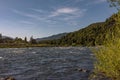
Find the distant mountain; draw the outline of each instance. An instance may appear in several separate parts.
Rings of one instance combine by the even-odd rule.
[[[89,46],[102,45],[107,41],[109,41],[115,38],[116,37],[118,37],[120,33],[120,13],[118,13],[113,15],[109,18],[105,20],[107,21],[103,22],[94,23],[92,24],[87,27],[84,28],[77,31],[72,32],[67,34],[67,35],[62,37],[61,39],[48,41],[42,43],[46,44],[45,43],[55,46]]]
[[[62,38],[62,37],[67,35],[67,33],[62,33],[58,34],[46,37],[42,38],[38,38],[36,39],[37,43],[39,41],[49,40],[53,40]]]
[[[2,39],[3,39],[7,38],[12,39],[14,38],[8,36],[4,36],[3,34]]]

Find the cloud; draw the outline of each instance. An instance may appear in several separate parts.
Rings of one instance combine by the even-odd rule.
[[[86,4],[89,5],[98,4],[106,2],[108,0],[94,0],[88,3]]]
[[[44,11],[39,9],[31,9],[31,13],[25,12],[19,10],[15,10],[14,8],[13,12],[18,15],[21,16],[22,16],[26,19],[22,20],[20,19],[18,22],[21,24],[31,25],[38,24],[38,22],[41,23],[39,22],[46,23],[55,24],[58,22],[49,18],[50,11],[48,15],[48,13],[45,13],[48,11]]]
[[[49,18],[52,20],[54,20],[60,23],[65,23],[70,25],[77,26],[78,22],[79,19],[84,16],[86,11],[87,11],[87,9],[83,9],[72,7],[62,7],[64,8],[59,8],[53,11],[51,11],[51,15],[50,13]]]
[[[36,12],[43,13],[44,11],[40,9],[38,9],[32,8],[32,10]]]
[[[52,12],[51,11],[51,15],[48,16],[50,17],[54,18],[52,17],[58,18],[62,18],[62,20],[67,20],[79,18],[83,16],[86,11],[86,9],[73,8],[67,7],[63,7],[65,8],[59,8]]]
[[[14,10],[12,11],[18,15],[23,16],[25,16],[23,17],[27,19],[25,20],[20,20],[19,22],[23,24],[27,24],[27,25],[39,22],[51,24],[54,25],[52,24],[64,23],[62,22],[69,23],[71,22],[69,21],[73,22],[74,20],[74,22],[78,20],[76,19],[78,19],[84,15],[86,11],[86,9],[82,9],[71,7],[73,8],[69,7],[64,7],[60,8],[54,9],[50,11],[47,11],[39,9],[31,9],[31,12],[27,13],[29,12],[25,12],[18,10]]]
[[[86,9],[73,8],[67,7],[63,7],[65,8],[59,8],[52,12],[50,13],[52,14],[48,16],[51,17],[59,17],[60,19],[60,17],[64,19],[65,20],[76,18],[82,17],[84,14],[86,10]]]
[[[30,25],[34,25],[35,24],[31,21],[29,21],[21,20],[23,21],[19,21],[19,23]]]
[[[67,8],[60,8],[56,10],[53,12],[52,13],[50,16],[51,17],[59,16],[65,14],[75,14],[73,13],[78,12],[79,9],[73,8],[69,8],[65,7]]]
[[[75,0],[76,3],[77,1],[77,3],[85,0]]]
[[[36,18],[37,16],[32,14],[23,12],[18,10],[13,10],[13,12],[20,15],[25,17]]]
[[[35,14],[24,12],[17,10],[13,10],[13,12],[19,15],[29,18],[37,20],[42,20],[46,18],[43,17],[39,15],[41,14]]]
[[[94,0],[94,3],[98,4],[96,3],[102,3],[108,1],[106,0]]]

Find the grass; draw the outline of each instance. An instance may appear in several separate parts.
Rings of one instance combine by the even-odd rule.
[[[100,73],[103,73],[100,75],[103,75],[108,78],[111,78],[113,80],[120,80],[120,39],[114,39],[114,41],[110,42],[108,42],[105,46],[100,48],[101,49],[95,50],[94,51],[97,61],[95,64],[95,70],[94,71],[96,75]]]
[[[12,43],[1,43],[0,46],[0,48],[21,48],[34,47],[53,47],[51,45],[45,44],[32,44],[26,43],[27,44],[22,43],[24,44],[18,43],[19,44],[14,43],[16,44]]]

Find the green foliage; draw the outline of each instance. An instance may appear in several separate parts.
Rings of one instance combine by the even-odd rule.
[[[26,36],[24,39],[25,44],[26,43],[28,43],[27,38]]]
[[[23,40],[20,38],[17,37],[14,39],[14,43],[19,44],[19,43],[23,43]]]
[[[114,80],[119,80],[120,78],[120,39],[116,39],[115,41],[114,39],[114,42],[107,43],[107,45],[106,46],[101,48],[97,51],[95,51],[95,55],[97,59],[97,63],[95,65],[95,70],[96,74],[101,73],[107,77],[109,77],[113,79]]]
[[[111,39],[107,40],[104,46],[99,49],[94,51],[97,61],[95,65],[95,70],[96,74],[101,73],[107,77],[113,78],[111,79],[114,80],[119,80],[120,78],[120,13],[116,14],[118,15],[113,15],[118,17],[114,19],[116,23],[115,25],[114,23],[114,31],[116,32],[112,33],[114,32],[111,32],[112,36]]]
[[[117,31],[119,27],[120,29],[120,27],[115,26],[120,24],[119,23],[118,20],[120,16],[118,15],[119,13],[116,14],[112,15],[110,18],[106,19],[106,21],[105,22],[101,22],[92,24],[87,27],[74,32],[69,33],[65,36],[60,39],[56,40],[50,40],[42,41],[38,42],[41,43],[57,46],[92,46],[103,45],[105,44],[107,40],[111,40],[113,38],[113,34],[115,36],[117,36],[116,29]]]
[[[38,47],[39,45],[39,47],[44,46],[46,45],[43,45],[37,44],[36,40],[32,38],[31,38],[30,42],[27,41],[27,37],[23,38],[25,39],[23,41],[22,39],[17,37],[14,39],[8,37],[4,37],[4,39],[1,33],[0,36],[0,48],[15,48],[28,47],[36,47],[34,46]]]
[[[33,38],[33,35],[30,39],[30,43],[33,44],[37,44],[36,40]]]
[[[110,7],[116,7],[118,11],[119,9],[120,11],[120,0],[106,0],[110,3]]]

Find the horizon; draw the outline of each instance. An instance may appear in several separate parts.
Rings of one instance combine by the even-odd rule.
[[[87,26],[93,23],[99,22],[103,22],[104,21],[114,13],[118,12],[114,8],[110,8],[108,3],[107,0],[92,0],[92,2],[88,0],[84,1],[85,0],[58,0],[35,0],[37,1],[31,0],[25,0],[27,1],[22,0],[18,1],[19,0],[13,0],[9,1],[1,0],[0,3],[0,12],[1,10],[0,17],[0,32],[2,35],[9,36],[15,38],[15,37],[19,37],[23,39],[25,36],[29,38],[32,36],[35,38],[39,38],[46,37],[57,34],[67,32],[72,32],[78,30]]]

